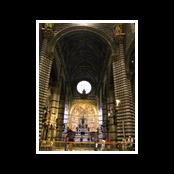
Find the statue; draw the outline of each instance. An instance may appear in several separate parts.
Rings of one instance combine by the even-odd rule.
[[[116,35],[120,35],[122,32],[122,28],[121,24],[116,24],[114,27],[114,34]]]
[[[54,24],[52,23],[44,23],[44,28],[51,29],[53,28]]]
[[[85,89],[82,90],[82,94],[81,98],[85,99],[86,97],[87,99],[87,94]]]
[[[48,111],[48,107],[44,107],[44,112],[42,122],[43,126],[42,131],[42,138],[43,140],[47,140],[48,134],[48,113],[49,115]]]
[[[49,139],[53,140],[54,132],[54,128],[52,124],[51,123],[50,130],[51,134],[51,138]]]
[[[83,116],[80,121],[80,127],[83,128],[84,128],[85,119],[84,116]]]
[[[43,115],[43,120],[42,121],[43,123],[46,122],[48,113],[48,109],[49,108],[45,107],[43,109],[44,114]]]
[[[86,94],[86,90],[84,89],[83,88],[82,94],[85,95]]]
[[[47,140],[48,134],[48,126],[45,122],[43,126],[42,138],[43,140]]]
[[[84,125],[84,117],[83,115],[82,121],[82,125]]]

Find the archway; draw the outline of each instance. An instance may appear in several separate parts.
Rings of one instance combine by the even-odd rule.
[[[92,132],[96,132],[98,127],[98,122],[99,122],[98,118],[98,114],[96,106],[88,101],[84,100],[77,100],[79,101],[75,101],[70,110],[70,116],[68,120],[68,126],[74,131],[76,131],[76,127],[78,127],[83,117],[85,121],[85,126],[87,126],[90,130]]]
[[[55,125],[57,134],[56,137],[60,137],[55,140],[62,140],[64,136],[63,133],[63,128],[67,126],[62,124],[64,119],[61,115],[65,115],[64,111],[64,107],[66,103],[65,99],[67,95],[71,94],[71,102],[77,102],[77,98],[81,98],[81,93],[78,93],[76,89],[77,83],[83,80],[87,81],[91,84],[92,88],[91,93],[90,91],[88,100],[92,100],[95,104],[93,105],[86,101],[82,101],[74,106],[71,105],[71,111],[69,111],[70,115],[70,118],[68,118],[69,125],[74,132],[78,125],[80,120],[82,116],[87,120],[88,126],[91,132],[97,132],[97,128],[99,127],[98,112],[98,102],[97,98],[99,85],[101,85],[104,71],[108,66],[108,64],[112,58],[111,56],[114,51],[113,46],[113,39],[112,39],[104,33],[97,29],[91,27],[81,26],[72,27],[66,28],[56,33],[55,31],[52,40],[48,42],[47,49],[48,59],[52,61],[51,67],[51,72],[52,72],[54,66],[57,71],[58,77],[55,79],[60,82],[57,86],[57,92],[55,96],[56,99],[53,98],[53,102],[52,109],[58,111],[53,113],[57,115]],[[70,87],[72,91],[72,94],[64,92],[62,96],[63,83]],[[81,111],[78,112],[76,117],[75,112],[81,107]],[[52,120],[52,114],[49,119]],[[50,75],[51,77],[51,73],[47,73]],[[74,118],[74,122],[72,121]]]
[[[85,26],[72,26],[74,27],[69,27],[62,30],[55,35],[48,46],[48,53],[50,56],[54,56],[54,51],[57,41],[62,37],[69,33],[76,31],[86,31],[91,32],[97,35],[101,38],[107,43],[108,47],[110,47],[112,51],[112,54],[115,54],[115,49],[113,47],[113,40],[103,32],[97,29],[91,27]]]
[[[88,81],[91,83],[92,87],[92,91],[90,95],[97,95],[97,90],[98,86],[97,86],[101,80],[101,72],[107,67],[109,62],[111,62],[112,56],[111,56],[115,51],[113,47],[113,39],[111,38],[103,32],[98,29],[86,26],[72,26],[67,28],[66,28],[57,33],[50,42],[48,46],[48,51],[49,57],[52,57],[52,59],[55,59],[55,53],[56,49],[63,48],[61,49],[66,48],[65,50],[61,51],[64,57],[60,56],[58,57],[61,59],[65,59],[61,61],[63,62],[67,65],[71,65],[68,76],[70,76],[73,93],[73,95],[80,97],[80,96],[76,91],[76,86],[79,81],[84,80]],[[74,49],[75,50],[74,52],[80,53],[83,55],[82,56],[77,55],[73,57],[68,57],[65,53],[69,52]],[[88,44],[86,50],[85,49],[85,45],[82,44],[85,42],[90,42],[92,39],[91,43],[95,41],[98,43],[92,45]],[[108,53],[108,54],[98,55],[97,59],[93,53],[98,54],[103,52],[104,53]],[[78,45],[73,46],[70,47],[71,43],[72,39],[74,44],[78,44]],[[100,46],[100,48],[95,48],[96,44]],[[79,44],[80,47],[77,51],[77,48]],[[78,43],[79,39],[82,43]],[[82,36],[83,40],[80,39]],[[83,56],[84,53],[86,55],[84,56]],[[74,41],[76,39],[77,42]],[[84,47],[81,46],[83,45]]]

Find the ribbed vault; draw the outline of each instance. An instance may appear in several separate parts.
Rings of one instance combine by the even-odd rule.
[[[70,83],[75,87],[78,82],[82,80],[86,80],[90,82],[92,85],[94,90],[97,85],[101,77],[101,72],[105,65],[106,67],[106,62],[109,58],[111,54],[111,49],[107,42],[102,38],[100,36],[93,32],[82,30],[78,31],[73,31],[66,34],[60,38],[57,44],[56,48],[61,50],[62,55],[67,68],[68,75],[70,80]]]

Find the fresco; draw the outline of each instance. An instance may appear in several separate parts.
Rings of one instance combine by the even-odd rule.
[[[71,108],[70,114],[68,122],[68,125],[74,132],[80,123],[81,118],[84,117],[86,121],[86,123],[90,129],[90,131],[92,131],[96,132],[96,131],[98,127],[99,122],[98,121],[98,116],[95,105],[94,105],[90,103],[86,102],[80,103],[82,102],[78,102],[74,104]]]

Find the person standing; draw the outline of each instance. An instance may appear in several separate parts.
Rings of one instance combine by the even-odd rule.
[[[65,139],[65,147],[64,145],[65,149],[63,150],[68,151],[68,134],[66,132]]]
[[[102,152],[105,148],[105,140],[103,138],[101,146],[101,150]]]
[[[70,128],[68,131],[68,138],[69,146],[69,150],[72,151],[74,139],[74,133]]]
[[[98,142],[96,140],[95,145],[95,151],[98,151]]]
[[[122,151],[126,151],[127,149],[127,143],[125,138],[123,138],[122,141]]]
[[[129,150],[133,150],[134,140],[134,138],[130,136],[128,138],[128,146]]]

